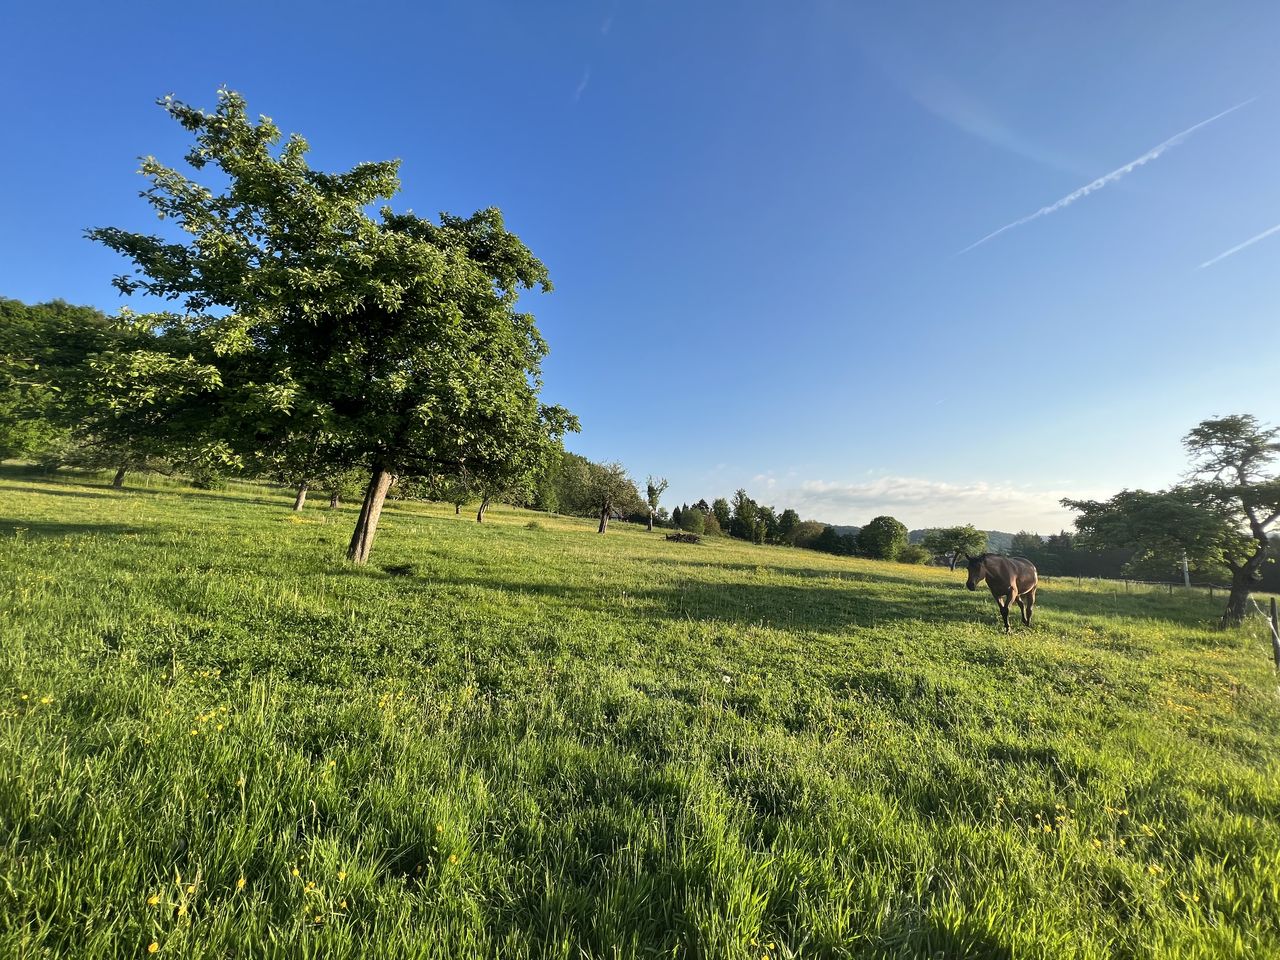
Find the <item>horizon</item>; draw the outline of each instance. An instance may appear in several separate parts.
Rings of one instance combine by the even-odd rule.
[[[917,2],[869,12],[828,3],[782,13],[762,4],[713,9],[577,4],[550,12],[501,3],[387,13],[398,28],[377,44],[354,44],[338,16],[299,22],[284,11],[231,3],[215,23],[183,8],[158,23],[140,6],[12,9],[9,35],[28,37],[0,68],[11,92],[2,114],[21,149],[0,156],[9,195],[0,240],[6,275],[0,294],[31,302],[60,298],[110,311],[143,303],[118,297],[109,282],[126,264],[82,236],[93,225],[161,231],[139,194],[138,156],[179,163],[186,139],[153,103],[166,92],[210,110],[221,84],[244,93],[252,110],[307,138],[318,170],[399,156],[404,187],[391,207],[464,214],[493,204],[550,269],[557,292],[523,299],[550,345],[543,397],[580,415],[584,429],[565,448],[671,480],[664,507],[746,491],[757,501],[835,525],[859,525],[887,513],[914,529],[971,523],[983,530],[1053,532],[1073,526],[1059,502],[1172,485],[1187,469],[1180,438],[1202,418],[1243,411],[1275,423],[1280,397],[1269,340],[1280,275],[1280,187],[1272,170],[1277,69],[1266,39],[1280,27],[1280,8],[1247,4],[1225,12],[1151,3],[1056,10],[953,9]],[[210,55],[192,59],[164,39],[188,31],[202,35]],[[416,59],[418,37],[429,38],[432,57]],[[47,69],[54,36],[62,69]]]

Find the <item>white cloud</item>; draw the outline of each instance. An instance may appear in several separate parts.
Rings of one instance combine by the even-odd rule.
[[[1156,159],[1169,149],[1177,145],[1197,130],[1253,102],[1254,98],[1236,105],[1188,128],[1162,142],[1139,157],[1091,182],[1054,202],[1028,215],[1004,225],[961,250],[957,255],[966,253],[1007,231],[1058,211],[1122,178],[1142,166]]]
[[[582,77],[574,92],[573,98],[575,102],[579,101],[586,89],[589,83],[591,75],[591,69],[588,65],[584,70]]]
[[[1203,269],[1231,256],[1260,241],[1280,231],[1280,223],[1235,246],[1201,264],[1197,269]]]
[[[981,528],[1013,531],[1028,529],[1047,534],[1071,527],[1073,514],[1058,504],[1063,497],[1084,498],[1100,495],[1094,492],[1074,490],[1047,490],[1015,485],[980,482],[963,484],[909,477],[883,476],[863,483],[838,483],[815,480],[782,492],[769,491],[779,508],[793,507],[805,518],[840,524],[863,525],[876,515],[891,514],[912,528],[972,523]]]

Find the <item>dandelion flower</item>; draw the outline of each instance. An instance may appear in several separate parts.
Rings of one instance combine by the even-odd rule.
[[[240,890],[244,888],[246,884],[246,879],[242,876],[237,880],[236,889]]]
[[[294,867],[291,871],[291,875],[295,877],[300,876],[300,872],[298,868]]]
[[[347,873],[344,871],[339,871],[337,876],[340,882],[346,879]]]
[[[29,699],[29,695],[25,693],[21,695],[21,700],[25,701]]]
[[[160,898],[159,894],[154,894],[147,898],[147,904],[153,906],[159,904]]]
[[[41,704],[47,705],[53,703],[53,698],[50,696],[45,696],[40,699]]]
[[[455,855],[450,855],[449,860],[450,864],[456,864],[458,861],[458,857]]]
[[[159,943],[154,941],[149,944],[147,951],[148,953],[153,954],[159,950]]]
[[[187,888],[187,894],[190,895],[196,892],[196,884],[190,884]]]

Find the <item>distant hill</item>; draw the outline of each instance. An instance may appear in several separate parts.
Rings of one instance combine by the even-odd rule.
[[[1011,548],[1014,534],[1000,531],[990,531],[985,531],[987,538],[988,550],[994,552],[1006,552]],[[908,535],[909,543],[919,543],[932,530],[938,528],[924,528],[910,531]]]

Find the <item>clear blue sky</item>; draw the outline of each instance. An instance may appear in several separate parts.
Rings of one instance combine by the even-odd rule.
[[[1280,6],[1272,2],[927,3],[524,3],[512,1],[423,4],[6,4],[0,168],[0,293],[30,301],[57,297],[113,309],[121,302],[108,282],[123,264],[81,237],[86,226],[154,227],[135,169],[142,153],[177,162],[185,139],[152,101],[166,92],[208,108],[223,83],[312,144],[314,165],[335,170],[363,160],[402,158],[405,189],[395,206],[466,213],[492,203],[551,269],[557,291],[527,300],[550,343],[545,396],[578,412],[585,428],[570,449],[671,478],[670,502],[725,495],[742,485],[758,498],[830,522],[859,523],[887,510],[914,527],[951,521],[1048,532],[1069,521],[1056,499],[1173,482],[1184,466],[1178,438],[1203,416],[1236,411],[1280,420],[1279,232],[1202,269],[1200,265],[1280,223]],[[959,254],[969,245],[1115,171],[1093,191]],[[1246,100],[1248,105],[1166,142]]]

